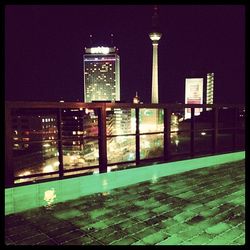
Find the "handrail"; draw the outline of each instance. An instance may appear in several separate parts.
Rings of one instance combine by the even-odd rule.
[[[232,133],[232,151],[240,150],[236,146],[237,136],[237,131],[244,128],[239,128],[237,121],[240,108],[245,110],[245,105],[241,104],[150,104],[118,103],[100,102],[94,103],[72,102],[43,102],[5,101],[5,180],[6,187],[10,187],[16,185],[23,185],[15,183],[13,155],[12,143],[13,143],[11,111],[14,109],[20,110],[24,109],[33,110],[46,110],[53,111],[57,117],[57,122],[56,126],[57,132],[56,145],[59,154],[58,156],[59,166],[58,171],[59,175],[58,178],[65,178],[64,173],[80,169],[93,169],[93,166],[83,167],[75,169],[65,169],[63,161],[63,153],[64,147],[63,142],[68,141],[62,134],[62,110],[67,109],[78,109],[76,110],[86,109],[95,110],[98,121],[98,135],[90,135],[70,136],[73,141],[75,137],[86,140],[89,139],[94,139],[98,141],[99,163],[99,173],[107,172],[107,167],[115,164],[108,161],[107,142],[108,139],[130,136],[135,137],[135,156],[134,160],[116,162],[122,164],[128,162],[133,162],[138,166],[148,159],[142,159],[140,154],[141,144],[141,136],[163,135],[163,153],[162,157],[154,157],[158,160],[160,159],[164,162],[171,161],[172,152],[171,151],[171,136],[173,133],[190,132],[190,148],[189,157],[197,157],[195,149],[195,131],[202,131],[202,128],[196,127],[196,117],[194,112],[195,108],[212,108],[214,114],[211,119],[212,127],[204,128],[204,132],[208,130],[212,132],[212,141],[211,154],[218,154],[218,144],[220,130],[227,130]],[[115,109],[135,109],[135,132],[124,134],[107,134],[107,126],[106,119],[108,111]],[[159,109],[163,110],[163,131],[140,131],[140,109]],[[190,107],[191,111],[190,128],[177,131],[171,131],[171,113]],[[219,127],[219,111],[225,109],[236,109],[234,118],[232,119],[233,123],[228,127]],[[25,178],[36,176],[36,174],[26,175]],[[38,141],[29,141],[30,144],[40,142]],[[25,144],[26,142],[20,142],[18,138],[16,142]],[[44,173],[45,176],[51,173]],[[40,173],[37,176],[44,175]]]

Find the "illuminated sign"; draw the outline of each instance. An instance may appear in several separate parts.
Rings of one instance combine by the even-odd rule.
[[[97,47],[90,48],[90,53],[95,54],[108,54],[110,52],[109,47],[104,47],[102,46],[100,47],[101,46]]]
[[[185,104],[203,104],[203,78],[187,78],[185,81]],[[191,109],[189,108],[187,109],[185,109],[185,119],[191,118]],[[195,112],[193,113],[197,116],[201,114],[199,113],[203,110],[200,108],[195,108]]]

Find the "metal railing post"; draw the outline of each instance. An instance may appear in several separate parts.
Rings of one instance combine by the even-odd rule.
[[[195,109],[192,106],[191,111],[191,123],[190,138],[190,153],[191,157],[194,157],[194,134],[195,130],[194,132],[195,127],[194,120],[195,119],[194,112]]]
[[[106,173],[107,171],[107,145],[106,126],[106,106],[104,103],[101,108],[98,109],[98,121],[99,139],[99,173]]]
[[[58,155],[59,165],[59,178],[62,178],[63,176],[64,171],[63,170],[63,158],[62,141],[62,115],[61,108],[59,108],[57,114],[57,121],[58,137],[58,149],[59,157]]]
[[[13,148],[12,150],[13,144],[12,124],[11,115],[11,109],[8,104],[5,104],[5,187],[12,187],[14,184],[14,175],[13,156]]]
[[[170,149],[171,139],[170,135],[171,129],[171,112],[169,108],[165,108],[164,111],[164,161],[168,161],[169,160],[171,156],[170,155]]]
[[[139,127],[139,108],[135,108],[136,125],[136,165],[139,165],[140,163],[140,137],[139,132],[140,134]]]
[[[238,122],[239,108],[238,109],[237,107],[233,109],[235,110],[234,114],[235,112],[234,116],[235,114],[234,121],[233,136],[233,151],[237,150],[236,149],[236,145],[237,135]]]

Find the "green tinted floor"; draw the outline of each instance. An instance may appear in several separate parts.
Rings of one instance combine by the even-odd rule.
[[[245,161],[240,161],[186,172],[181,174],[164,177],[113,190],[109,193],[96,194],[82,197],[76,200],[57,204],[49,208],[38,208],[5,217],[5,241],[7,245],[106,245],[110,244],[119,245],[193,245],[240,245],[245,243]]]

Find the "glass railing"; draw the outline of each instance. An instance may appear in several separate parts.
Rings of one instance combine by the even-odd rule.
[[[123,169],[127,167],[138,167],[150,162],[164,162],[207,155],[244,150],[245,146],[245,109],[243,105],[226,105],[142,104],[108,103],[88,103],[6,102],[5,109],[5,179],[6,187],[82,175],[99,173]],[[198,107],[202,110],[198,116],[195,111]]]

